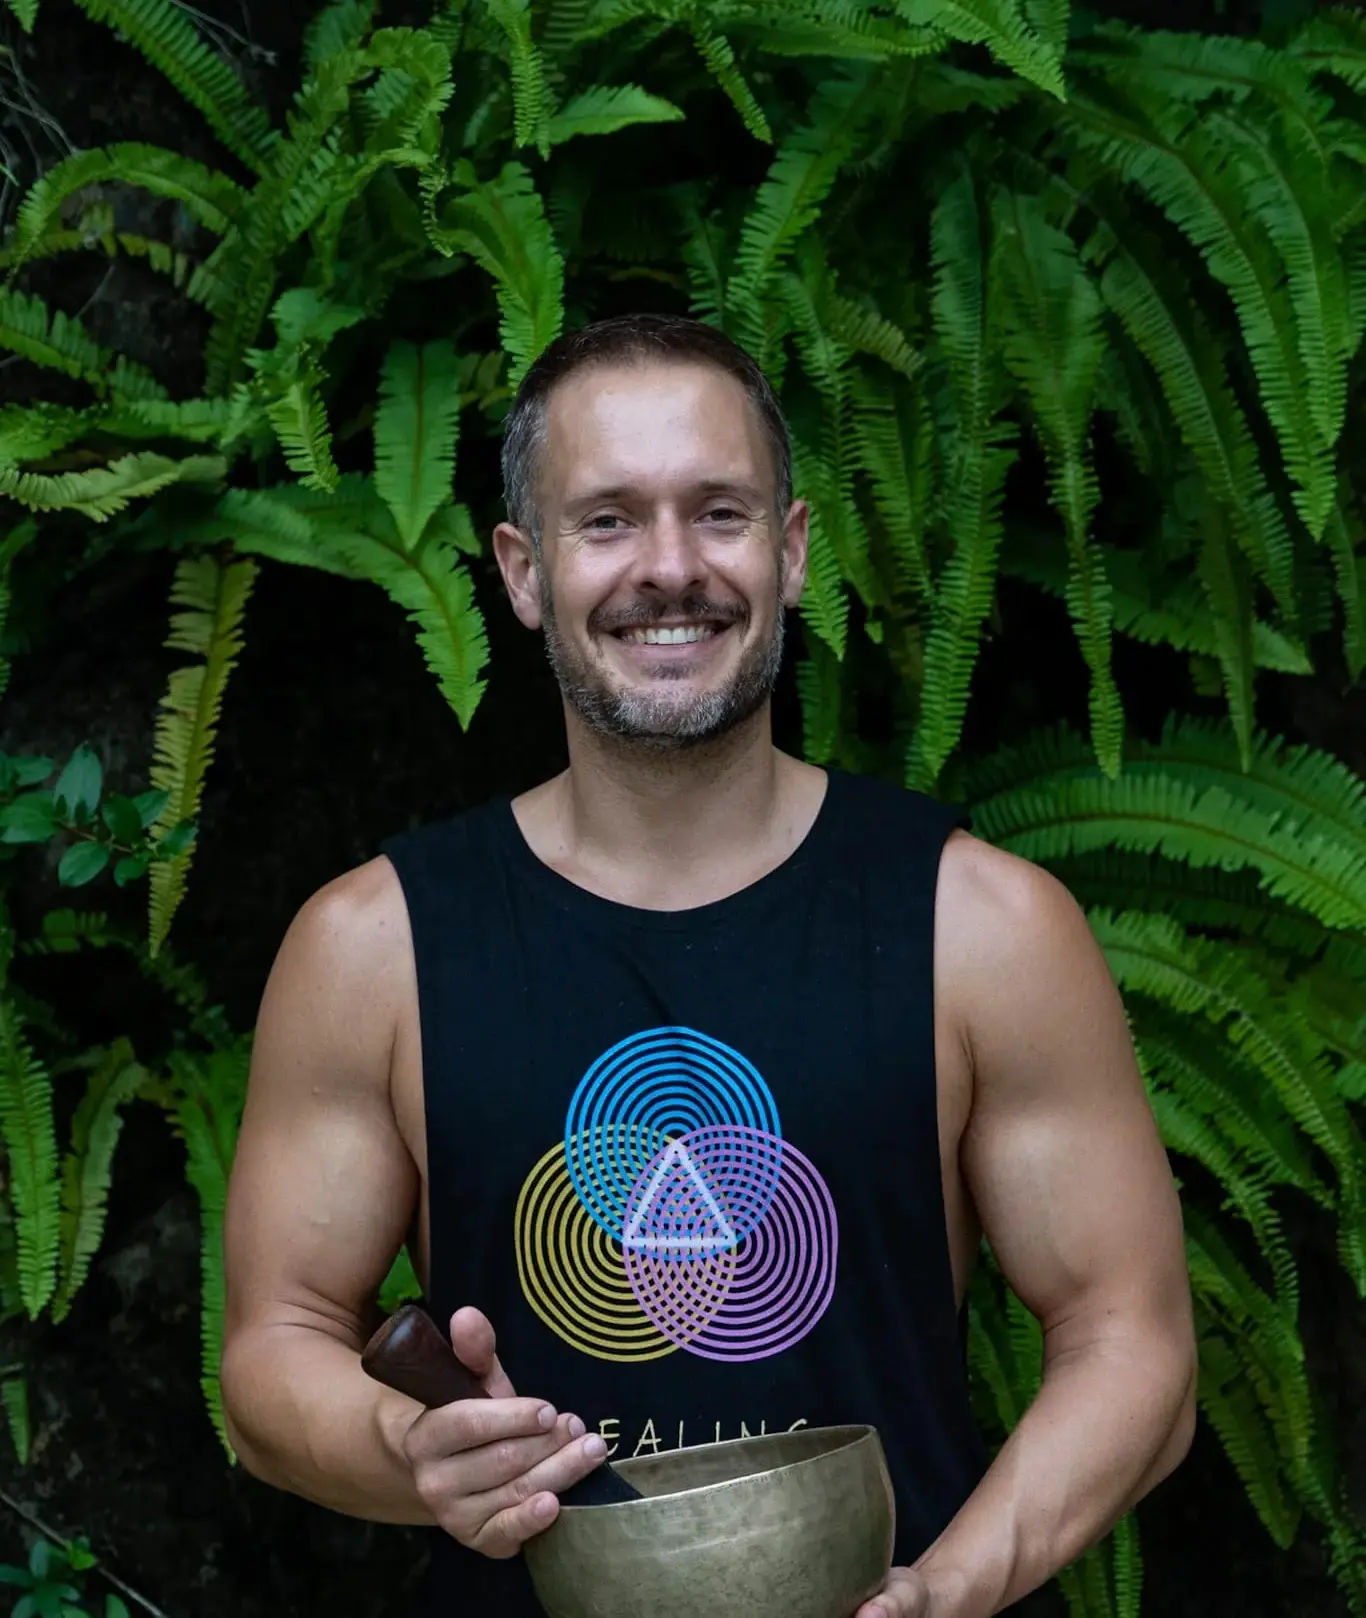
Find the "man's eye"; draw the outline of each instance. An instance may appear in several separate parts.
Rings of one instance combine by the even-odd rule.
[[[733,508],[721,506],[709,509],[707,516],[713,520],[725,522],[742,520],[742,514]]]
[[[613,532],[615,527],[622,520],[614,514],[599,514],[589,519],[586,526],[591,529],[602,532]]]

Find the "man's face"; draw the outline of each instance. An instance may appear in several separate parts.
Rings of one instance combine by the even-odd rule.
[[[759,710],[770,697],[781,663],[785,607],[797,604],[804,579],[807,531],[806,506],[776,512],[772,462],[759,420],[738,381],[711,367],[692,363],[653,363],[582,370],[555,389],[548,403],[538,502],[544,529],[538,562],[526,537],[502,524],[496,537],[499,559],[521,622],[544,630],[549,657],[565,699],[587,727],[656,748],[685,747],[720,736]]]

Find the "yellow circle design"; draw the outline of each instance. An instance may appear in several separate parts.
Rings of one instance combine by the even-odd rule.
[[[625,1269],[623,1248],[592,1219],[573,1188],[562,1140],[544,1154],[528,1175],[519,1194],[515,1217],[516,1254],[522,1291],[538,1317],[569,1345],[593,1357],[614,1362],[645,1362],[676,1352],[676,1345],[657,1330],[638,1304]]]

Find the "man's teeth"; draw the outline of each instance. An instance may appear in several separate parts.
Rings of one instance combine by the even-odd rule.
[[[622,638],[632,644],[663,645],[686,644],[699,642],[712,637],[717,631],[713,625],[669,628],[648,628],[625,632]]]

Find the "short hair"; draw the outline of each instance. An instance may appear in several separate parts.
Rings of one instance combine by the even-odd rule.
[[[645,312],[604,319],[556,338],[528,368],[504,424],[501,461],[507,519],[539,540],[540,522],[535,500],[539,461],[545,445],[548,397],[556,386],[578,372],[593,366],[639,363],[659,358],[710,365],[739,380],[759,420],[770,450],[779,510],[784,516],[792,498],[791,453],[787,423],[771,386],[754,358],[717,328],[688,317]]]

